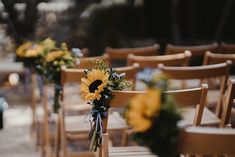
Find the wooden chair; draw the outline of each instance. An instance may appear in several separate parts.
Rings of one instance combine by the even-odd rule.
[[[199,63],[198,58],[199,60],[203,58],[206,52],[206,51],[210,51],[213,52],[217,51],[218,47],[218,44],[217,43],[213,43],[213,44],[206,45],[190,46],[179,46],[177,45],[167,44],[165,51],[165,54],[173,54],[182,53],[186,50],[189,50],[192,54],[192,59],[194,60],[191,60],[191,65],[201,65],[201,63]]]
[[[230,78],[235,78],[235,53],[233,54],[216,53],[213,53],[209,51],[207,51],[204,57],[204,60],[203,65],[216,64],[226,62],[228,60],[230,60],[232,62],[232,66],[230,72]]]
[[[219,46],[219,52],[221,53],[230,54],[234,54],[235,52],[235,44],[230,44],[222,42]]]
[[[140,68],[157,68],[159,63],[161,63],[165,65],[172,66],[182,66],[180,65],[187,66],[188,64],[191,56],[191,52],[190,51],[186,51],[183,53],[170,55],[158,56],[137,56],[133,54],[129,54],[127,58],[127,63],[128,65],[132,65],[134,63],[138,63],[140,66]]]
[[[182,125],[191,125],[197,126],[201,125],[201,121],[203,121],[205,125],[205,123],[212,123],[210,122],[206,122],[204,121],[206,113],[202,113],[205,112],[207,112],[206,110],[204,111],[204,107],[206,103],[207,93],[208,88],[207,84],[202,84],[201,87],[197,88],[188,89],[180,90],[174,90],[166,91],[165,93],[169,94],[173,97],[177,104],[181,109],[182,115],[183,116]],[[208,116],[212,116],[213,118],[213,115],[206,115]]]
[[[223,107],[222,105],[223,110],[221,120],[220,127],[224,127],[226,125],[230,124],[230,119],[232,107],[234,103],[235,95],[235,80],[229,80],[228,85],[228,87],[223,97]]]
[[[112,60],[112,65],[115,66],[115,63],[113,62],[126,62],[126,61],[128,54],[131,54],[145,56],[153,56],[158,54],[159,52],[160,46],[158,44],[154,44],[153,46],[144,47],[132,48],[115,48],[107,47],[105,50],[105,54],[108,54],[110,57],[111,62]]]
[[[223,54],[213,53],[209,51],[207,51],[204,57],[204,61],[203,65],[215,64],[227,62],[225,61],[230,60],[234,66],[235,64],[235,53],[233,54]]]
[[[164,66],[163,64],[159,65],[159,67],[163,73],[164,73],[170,77],[171,79],[178,80],[186,80],[197,79],[205,81],[207,79],[218,77],[222,78],[221,79],[220,90],[216,108],[216,115],[219,117],[221,117],[222,109],[221,111],[222,101],[222,97],[226,89],[226,84],[228,80],[228,76],[229,76],[231,62],[229,61],[228,61],[225,63],[216,64],[210,65],[199,66],[189,67],[176,67]],[[215,97],[212,97],[211,99],[215,99]],[[209,85],[209,89],[211,88]],[[185,87],[184,83],[183,86]],[[208,95],[210,92],[209,90]],[[210,100],[210,98],[209,97],[209,102]]]
[[[233,145],[235,142],[235,130],[231,129],[208,128],[203,128],[197,127],[199,128],[193,127],[185,128],[185,130],[182,130],[180,137],[179,144],[179,152],[183,154],[187,154],[206,155],[229,155],[233,156],[235,155],[235,151],[233,147]]]
[[[85,69],[94,67],[94,65],[92,61],[90,60],[95,59],[97,59],[102,60],[108,64],[109,66],[110,64],[110,58],[108,54],[103,54],[102,56],[88,57],[83,57],[79,59],[79,64],[76,64],[76,68]]]
[[[57,144],[56,144],[59,150],[60,141],[61,143],[62,156],[67,156],[67,146],[68,140],[77,140],[83,138],[87,138],[88,133],[90,129],[90,123],[85,123],[84,120],[86,116],[87,115],[78,115],[66,116],[67,102],[64,101],[64,94],[62,91],[62,101],[61,103],[62,105],[59,111],[59,121],[58,125],[60,129],[59,128],[59,132],[56,137],[61,139],[57,140]],[[61,82],[62,87],[64,87],[65,83],[72,82],[76,82],[80,83],[81,82],[81,78],[85,77],[84,70],[85,69],[68,69],[64,68],[61,73],[62,77]],[[125,122],[121,117],[119,114],[114,113],[111,117],[112,120],[110,120],[109,127],[110,130],[117,131],[121,130],[122,131],[127,128],[127,126]],[[126,75],[126,79],[135,82],[135,77],[137,72],[138,64],[134,64],[133,66],[129,66],[125,67],[115,68],[118,73],[125,73]],[[85,104],[84,108],[91,107],[87,104]],[[78,107],[79,103],[77,100],[77,105]],[[77,96],[79,96],[79,93],[77,93]]]
[[[235,154],[234,143],[235,145],[235,130],[233,129],[206,128],[204,127],[186,127],[188,128],[181,129],[179,140],[178,149],[177,147],[178,152],[182,155],[194,155],[202,157],[202,156],[207,155],[205,156],[212,155],[228,155],[234,156]],[[152,154],[148,148],[146,147],[137,146],[121,147],[109,147],[108,144],[108,133],[104,133],[103,135],[104,143],[100,150],[100,152],[99,157],[113,157],[127,157],[125,156],[134,157],[143,157],[141,156],[150,157],[156,157],[156,155]]]
[[[207,91],[207,85],[203,84],[201,88],[189,89],[185,90],[167,91],[166,93],[170,94],[175,98],[177,103],[180,104],[180,107],[187,105],[188,106],[196,105],[196,112],[192,115],[195,115],[194,122],[190,123],[194,125],[199,125],[202,118],[202,114],[204,105],[205,103]],[[117,147],[109,148],[108,141],[108,133],[107,126],[109,119],[109,115],[108,118],[103,120],[104,145],[103,145],[99,151],[99,155],[102,155],[102,157],[109,156],[123,156],[121,155],[128,156],[139,156],[152,155],[148,150],[148,149],[141,147]],[[147,92],[143,91],[113,91],[114,97],[111,101],[110,106],[111,104],[111,108],[122,108],[126,105],[123,104],[128,104],[128,103],[133,96],[140,94],[144,94]],[[189,98],[187,99],[181,99],[183,98]]]
[[[201,125],[203,119],[203,125],[214,123],[219,123],[219,119],[215,118],[214,114],[208,113],[208,111],[204,109],[206,102],[208,88],[207,84],[202,84],[201,87],[188,89],[178,90],[171,90],[164,92],[167,94],[171,95],[174,99],[178,107],[180,108],[181,114],[183,118],[180,123],[180,125],[187,126],[197,126]],[[122,146],[127,146],[128,142],[128,136],[132,132],[126,131],[126,135],[124,137]],[[205,119],[210,119],[206,122]],[[207,115],[207,116],[204,115],[208,114]],[[206,118],[209,117],[211,118]]]

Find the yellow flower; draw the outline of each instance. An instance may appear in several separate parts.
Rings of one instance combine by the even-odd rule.
[[[146,101],[145,104],[146,102],[146,107],[145,112],[146,116],[151,117],[155,114],[159,114],[161,102],[161,91],[157,89],[149,89],[147,92],[146,97],[148,98],[144,101]]]
[[[152,118],[157,115],[159,114],[161,102],[161,91],[156,89],[149,89],[146,94],[136,96],[131,99],[129,109],[127,113],[127,119],[129,124],[133,129],[134,131],[139,132],[143,132],[147,130],[151,127],[152,123]]]
[[[23,43],[25,44],[20,45],[16,51],[16,54],[21,57],[25,57],[25,54],[26,50],[33,46],[33,43],[28,41],[28,42]]]
[[[92,69],[87,75],[87,78],[82,78],[81,81],[81,93],[84,100],[89,101],[96,100],[100,100],[101,96],[100,94],[104,89],[105,87],[108,83],[109,74],[107,73],[103,70],[96,69]]]
[[[49,38],[45,39],[45,40],[41,42],[41,44],[44,48],[45,50],[50,51],[48,50],[53,50],[55,47],[56,42],[52,40]]]
[[[56,51],[53,51],[47,54],[45,58],[46,62],[51,62],[55,60],[64,56],[65,54],[65,52],[60,50]]]
[[[61,46],[61,47],[64,51],[68,51],[68,47],[66,43],[62,43]]]
[[[37,57],[38,56],[43,52],[44,48],[42,46],[38,45],[33,45],[32,47],[27,50],[26,49],[25,56],[26,57]]]

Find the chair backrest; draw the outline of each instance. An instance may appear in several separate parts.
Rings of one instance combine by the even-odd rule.
[[[105,49],[105,53],[110,55],[110,59],[112,62],[115,61],[124,61],[126,62],[128,54],[131,54],[145,56],[153,56],[158,54],[159,52],[160,46],[158,44],[154,44],[153,46],[142,47],[134,48],[114,48],[108,47]]]
[[[217,108],[216,110],[217,116],[221,117],[221,114],[222,96],[224,93],[226,89],[226,86],[230,72],[231,61],[226,61],[228,62],[217,64],[200,66],[182,67],[177,67],[165,66],[162,64],[159,65],[160,70],[167,75],[172,79],[181,80],[189,80],[194,79],[205,80],[209,80],[207,79],[218,77],[222,79],[220,86],[220,97],[218,101]]]
[[[218,45],[217,43],[213,43],[213,44],[204,45],[190,46],[182,46],[169,44],[167,45],[165,50],[165,54],[173,54],[182,53],[186,50],[189,50],[192,54],[191,60],[190,61],[190,65],[200,65],[202,64],[203,56],[205,55],[206,51],[210,51],[214,52],[217,51],[218,47]]]
[[[221,43],[219,47],[219,52],[222,53],[231,54],[235,54],[235,44],[233,44]]]
[[[138,63],[140,66],[140,68],[157,68],[159,63],[161,63],[168,66],[187,66],[189,62],[191,56],[191,52],[190,51],[186,51],[183,53],[169,55],[157,56],[138,56],[131,54],[128,55],[127,59],[127,63],[128,65],[132,65],[134,63]]]
[[[204,57],[204,63],[202,64],[206,65],[213,64],[223,63],[227,61],[228,60],[230,60],[234,66],[235,64],[235,53],[233,54],[223,54],[213,53],[209,51],[207,51]]]
[[[180,137],[179,140],[179,145],[178,149],[180,153],[186,154],[199,155],[235,155],[235,151],[234,147],[235,143],[235,130],[233,129],[227,129],[223,128],[223,129],[218,128],[192,127],[188,127],[181,131]]]
[[[80,84],[81,82],[81,78],[87,77],[86,76],[84,72],[85,69],[76,69],[66,68],[62,68],[61,73],[61,86],[62,88],[63,90],[65,85],[67,83],[76,83]],[[135,87],[136,79],[136,75],[138,71],[138,64],[133,64],[132,66],[128,66],[124,67],[115,68],[116,70],[119,74],[124,73],[125,73],[125,78],[133,83],[133,90]],[[61,99],[63,102],[64,93],[62,89],[62,91],[61,95]]]
[[[61,96],[61,101],[64,101],[64,88],[66,83],[75,83],[79,84],[81,82],[81,78],[85,77],[85,75],[84,70],[86,69],[74,69],[66,68],[62,68],[61,73],[61,82],[60,84],[62,89]]]
[[[184,90],[166,91],[166,93],[172,95],[175,99],[177,103],[180,107],[190,104],[191,107],[193,105],[197,107],[196,108],[195,114],[194,125],[200,125],[201,120],[204,106],[207,94],[207,90],[208,88],[206,84],[202,84],[201,88],[197,88]],[[110,103],[111,108],[123,108],[127,105],[131,98],[137,95],[147,94],[146,93],[146,91],[113,91],[113,96],[114,96]],[[101,153],[106,155],[103,156],[107,156],[108,152],[108,145],[107,128],[109,116],[103,120],[103,132],[107,136],[104,136],[104,143],[100,150],[99,154]],[[183,100],[180,99],[183,97],[191,97],[191,100],[190,98]]]
[[[110,64],[110,59],[108,54],[105,54],[101,56],[91,57],[83,57],[79,59],[79,64],[76,64],[75,68],[82,68],[80,69],[90,68],[94,67],[94,63],[92,61],[93,59],[97,59],[102,60],[108,64],[109,66]]]
[[[179,107],[188,106],[196,106],[200,112],[195,115],[195,118],[197,118],[194,124],[195,125],[200,125],[202,113],[203,113],[203,109],[206,101],[207,92],[208,88],[207,84],[202,84],[201,87],[197,88],[188,89],[182,90],[176,90],[166,91],[166,93],[173,96],[176,101],[177,105],[179,105]],[[140,94],[144,94],[147,92],[145,91],[113,91],[113,96],[114,96],[110,103],[111,108],[124,108],[127,103],[128,105],[128,103],[133,96]],[[107,131],[107,124],[108,118],[106,119],[104,119],[104,131]]]
[[[220,127],[224,127],[227,124],[229,124],[230,117],[233,104],[235,97],[235,80],[229,80],[228,85],[228,87],[223,97],[223,107],[222,105],[223,110],[222,114]]]
[[[189,50],[192,54],[192,56],[199,56],[203,57],[206,52],[206,51],[210,51],[214,52],[218,49],[218,45],[217,43],[213,43],[213,44],[204,45],[192,46],[181,46],[169,44],[168,43],[165,50],[165,54],[173,54],[182,53],[186,50]]]
[[[206,84],[202,84],[201,87],[188,89],[178,90],[166,91],[166,93],[171,95],[174,99],[179,107],[185,107],[189,106],[189,107],[193,106],[196,107],[195,114],[194,118],[193,125],[197,126],[201,124],[201,121],[204,107],[206,103],[207,93],[208,89],[208,85]]]

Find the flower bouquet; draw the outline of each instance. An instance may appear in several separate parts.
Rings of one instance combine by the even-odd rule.
[[[49,38],[37,43],[36,43],[29,41],[26,42],[21,45],[17,48],[16,53],[20,60],[23,61],[25,67],[27,67],[31,69],[35,69],[37,64],[38,60],[40,60],[44,54],[45,53],[55,48],[55,42]]]
[[[99,60],[93,60],[95,67],[92,69],[85,70],[86,78],[82,78],[81,81],[82,81],[81,86],[81,92],[82,98],[86,101],[88,101],[88,104],[92,105],[92,110],[90,114],[91,122],[91,130],[89,135],[90,143],[90,150],[92,151],[96,151],[98,147],[102,144],[102,133],[103,133],[102,129],[103,125],[102,125],[104,117],[105,118],[107,118],[108,110],[110,106],[109,104],[111,99],[113,98],[112,91],[113,90],[122,90],[126,88],[130,88],[132,84],[125,79],[125,74],[118,74],[115,69],[109,68],[103,61]]]
[[[174,157],[178,156],[177,151],[177,145],[179,132],[180,130],[177,124],[181,117],[179,113],[176,108],[173,98],[163,92],[167,89],[167,80],[164,76],[148,83],[149,87],[146,94],[140,95],[136,95],[138,96],[132,98],[128,106],[126,114],[127,123],[132,127],[133,131],[133,139],[140,145],[149,147],[151,151],[161,157]]]
[[[54,99],[53,106],[54,112],[57,112],[60,106],[59,101],[59,97],[61,90],[62,90],[60,85],[61,77],[61,70],[62,66],[69,68],[75,67],[74,66],[78,59],[78,58],[71,53],[68,49],[67,45],[64,43],[62,43],[60,48],[56,47],[55,47],[52,49],[50,49],[44,53],[44,55],[38,63],[36,68],[38,73],[43,77],[45,81],[54,83],[55,86],[54,91]]]

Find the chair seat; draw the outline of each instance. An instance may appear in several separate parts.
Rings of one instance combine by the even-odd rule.
[[[152,153],[151,153],[149,149],[145,147],[136,146],[133,146],[129,147],[109,147],[109,157],[133,157],[131,156],[136,157],[155,157],[157,156]]]
[[[66,132],[74,133],[78,132],[81,133],[90,131],[91,124],[90,123],[87,115],[81,115],[77,116],[66,116],[65,119],[65,128]],[[111,130],[122,130],[128,128],[128,126],[125,121],[120,115],[119,113],[115,112],[114,112],[110,114],[108,124],[108,129]]]
[[[202,119],[201,121],[201,125],[217,125],[219,124],[221,120],[212,112],[207,108],[205,107],[203,111]],[[195,110],[197,109],[189,107],[187,108],[181,108],[181,113],[183,117],[183,119],[180,123],[183,125],[193,125],[195,113]]]
[[[78,112],[86,111],[90,111],[91,110],[91,106],[86,103],[82,104],[78,104],[73,102],[64,102],[63,104],[66,111],[80,111]]]

